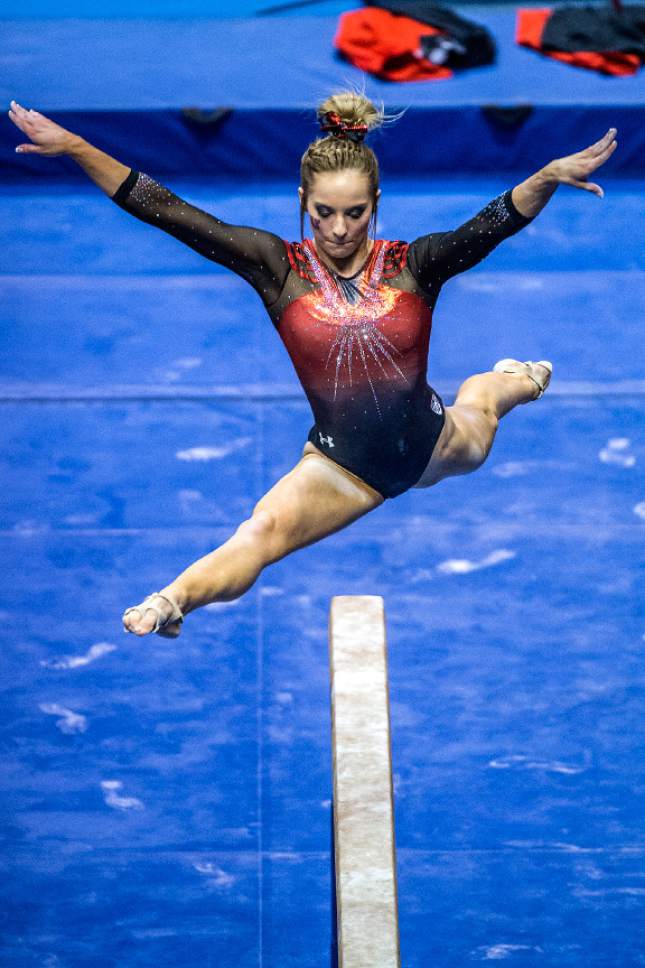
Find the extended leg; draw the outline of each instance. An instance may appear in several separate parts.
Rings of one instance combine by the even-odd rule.
[[[481,466],[490,452],[497,430],[500,419],[518,405],[532,401],[538,396],[539,390],[534,381],[523,372],[511,373],[489,372],[475,375],[466,380],[459,389],[454,405],[446,409],[446,422],[427,468],[416,487],[432,486],[447,477],[467,474]],[[536,372],[547,384],[551,372],[541,365]]]
[[[192,564],[160,592],[175,601],[184,614],[215,601],[228,601],[239,597],[250,588],[267,565],[346,526],[382,503],[382,498],[368,486],[348,476],[330,460],[316,453],[307,453],[293,470],[278,482],[258,503],[251,517],[240,525],[232,537],[224,544]],[[145,635],[155,626],[155,616],[151,610],[143,614],[135,610],[124,618],[126,629]],[[155,606],[164,607],[162,599],[155,599]]]

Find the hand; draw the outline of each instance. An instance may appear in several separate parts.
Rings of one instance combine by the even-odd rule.
[[[558,182],[589,191],[603,199],[604,193],[600,186],[587,180],[594,171],[607,161],[617,147],[616,134],[618,129],[610,128],[606,135],[600,140],[586,149],[561,159],[551,162],[544,170],[547,175],[554,178]]]
[[[16,101],[12,101],[8,116],[16,126],[27,135],[31,142],[18,145],[15,150],[19,153],[29,153],[52,157],[64,154],[79,140],[77,136],[57,124],[35,110],[27,110],[20,106]]]

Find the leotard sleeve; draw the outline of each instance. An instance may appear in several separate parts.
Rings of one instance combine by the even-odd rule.
[[[250,283],[268,306],[278,298],[290,269],[285,243],[281,238],[271,233],[257,229],[227,224],[214,216],[190,204],[145,174],[132,170],[111,199],[123,209],[143,221],[162,229],[210,260],[230,269]]]
[[[410,270],[422,287],[429,290],[437,289],[449,278],[474,266],[491,253],[498,244],[530,223],[532,219],[521,215],[513,203],[510,189],[491,202],[475,216],[454,231],[425,235],[412,242],[408,251],[408,263]]]

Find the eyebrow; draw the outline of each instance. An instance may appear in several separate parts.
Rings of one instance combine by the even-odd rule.
[[[354,210],[359,208],[363,209],[367,207],[368,202],[364,202],[362,203],[357,203],[349,207],[344,210],[346,212],[350,212]],[[334,207],[322,202],[318,202],[313,204],[316,209],[324,208],[334,212]]]

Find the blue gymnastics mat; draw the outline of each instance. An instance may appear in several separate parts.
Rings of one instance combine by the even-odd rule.
[[[341,533],[271,567],[246,597],[189,615],[179,640],[136,639],[121,632],[120,612],[227,538],[265,490],[296,463],[309,425],[307,407],[259,300],[242,282],[120,211],[92,187],[45,182],[6,186],[0,191],[3,352],[0,368],[4,670],[2,685],[2,921],[0,959],[6,968],[160,968],[328,968],[331,937],[330,823],[331,765],[326,624],[332,594],[383,594],[388,616],[402,954],[404,968],[456,968],[495,961],[552,968],[644,965],[645,853],[642,831],[645,612],[638,588],[643,567],[645,382],[641,348],[645,266],[639,182],[604,180],[605,201],[563,188],[532,225],[505,243],[482,265],[446,285],[435,314],[429,376],[448,401],[460,380],[506,355],[554,359],[555,379],[545,398],[504,418],[489,462],[475,474],[391,501]],[[460,223],[513,180],[456,178],[441,183],[385,180],[379,234],[407,238]],[[250,185],[183,180],[170,186],[202,207],[295,237],[297,214],[293,184]]]

